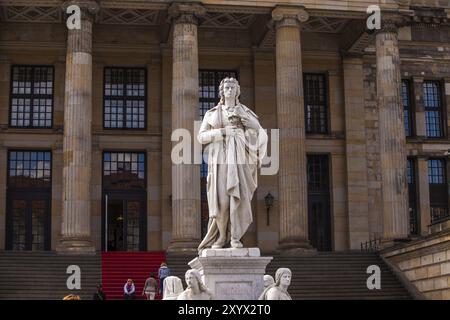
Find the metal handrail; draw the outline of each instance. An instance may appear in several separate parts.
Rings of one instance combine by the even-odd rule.
[[[370,252],[375,251],[379,251],[381,247],[381,238],[375,238],[368,241],[362,242],[361,241],[360,247],[361,245],[361,251],[365,251]]]

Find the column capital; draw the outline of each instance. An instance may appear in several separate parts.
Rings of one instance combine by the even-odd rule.
[[[88,19],[86,20],[94,21],[96,16],[100,10],[100,6],[97,0],[67,0],[62,3],[61,7],[65,15],[66,13],[67,15],[67,8],[73,5],[75,5],[79,7],[81,11],[81,19],[84,20]]]
[[[178,3],[174,2],[168,9],[169,21],[175,24],[181,23],[192,24],[198,25],[199,21],[197,20],[202,17],[206,14],[206,9],[199,3]]]
[[[408,21],[407,17],[403,14],[395,12],[381,12],[381,29],[377,31],[379,32],[377,33],[398,33],[398,29],[406,25]]]
[[[307,11],[303,7],[293,6],[277,6],[272,12],[272,19],[275,23],[275,28],[286,27],[298,27],[309,19],[309,15]]]

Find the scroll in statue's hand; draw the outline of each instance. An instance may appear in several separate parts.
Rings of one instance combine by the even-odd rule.
[[[241,121],[243,125],[247,128],[252,129],[257,129],[259,128],[258,124],[254,119],[249,117],[245,115],[241,115]]]
[[[222,135],[231,136],[235,136],[236,134],[237,126],[233,126],[235,125],[231,126],[226,126],[226,127],[221,129]]]

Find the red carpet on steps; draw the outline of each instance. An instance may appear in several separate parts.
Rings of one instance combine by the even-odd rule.
[[[145,297],[141,295],[145,281],[149,276],[151,272],[158,281],[157,274],[161,263],[166,261],[165,252],[109,252],[107,253],[102,253],[102,281],[103,289],[108,300],[123,300],[123,288],[128,278],[133,279],[136,289],[135,299],[145,299]],[[155,299],[160,299],[159,293]]]

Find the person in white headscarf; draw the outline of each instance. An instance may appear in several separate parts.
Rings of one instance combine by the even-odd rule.
[[[213,300],[213,294],[209,290],[204,284],[201,279],[200,272],[194,269],[189,269],[185,275],[185,279],[187,286],[186,290],[183,291],[177,298],[177,300]]]
[[[183,290],[182,280],[179,278],[175,276],[169,276],[164,279],[163,285],[164,287],[163,300],[176,300],[177,298]]]
[[[292,300],[292,299],[287,290],[291,282],[292,273],[290,269],[286,268],[279,268],[276,272],[275,279],[275,283],[266,288],[263,292],[259,298],[259,300]]]

